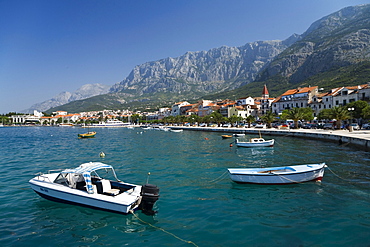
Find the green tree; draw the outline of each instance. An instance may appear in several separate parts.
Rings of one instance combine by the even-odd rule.
[[[370,106],[368,105],[367,107],[363,108],[362,113],[363,118],[366,119],[370,118]]]
[[[277,118],[276,114],[275,114],[271,111],[267,111],[269,112],[265,112],[267,113],[261,117],[262,121],[266,122],[268,128],[271,128],[271,123],[276,120],[276,116]]]
[[[198,122],[198,125],[201,120],[201,119],[202,118],[197,115],[192,115],[188,117],[190,123],[191,122],[193,124],[196,122]]]
[[[140,115],[138,114],[133,114],[131,117],[131,121],[134,123],[138,123],[140,120]]]
[[[213,112],[209,115],[212,122],[214,121],[215,122],[219,125],[217,126],[220,126],[220,123],[224,121],[225,121],[225,119],[222,115],[221,113],[214,111],[216,112]]]
[[[228,121],[232,124],[236,123],[237,124],[244,119],[240,116],[239,116],[234,115],[230,117],[229,116]]]
[[[330,113],[329,115],[330,119],[336,119],[336,125],[339,130],[341,127],[341,122],[344,120],[350,119],[351,117],[349,112],[347,108],[348,107],[342,106],[337,106],[330,109]]]
[[[251,126],[251,122],[252,123],[256,120],[254,116],[250,115],[248,116],[247,116],[245,120],[248,124],[248,128],[252,127]]]
[[[321,110],[317,116],[317,119],[321,120],[330,119],[331,114],[330,116],[330,114],[331,110],[329,109],[324,109],[322,110]]]
[[[174,117],[174,118],[175,123],[179,123],[177,124],[182,123],[183,123],[187,121],[187,117],[183,115],[178,115]]]
[[[345,106],[347,109],[352,108],[353,108],[353,112],[351,109],[350,113],[352,117],[358,119],[363,118],[362,110],[368,106],[367,102],[359,100],[360,101],[357,101],[350,103]]]
[[[309,113],[307,112],[309,111],[304,108],[295,108],[288,110],[284,110],[282,113],[281,118],[285,120],[290,119],[292,119],[294,122],[294,128],[298,128],[298,121],[301,120],[305,119],[305,117],[309,118],[308,114],[307,116],[305,115]]]

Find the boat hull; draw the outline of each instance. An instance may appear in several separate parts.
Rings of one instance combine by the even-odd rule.
[[[292,166],[282,167],[260,168],[228,169],[231,180],[237,183],[264,184],[269,185],[289,184],[300,183],[311,181],[321,181],[324,175],[324,169],[326,166],[324,162],[320,164],[313,164]]]
[[[88,133],[82,134],[78,134],[78,137],[81,138],[91,138],[95,137],[96,133],[97,132],[90,132]]]
[[[38,180],[37,177],[29,181],[32,189],[43,198],[53,201],[77,205],[108,211],[127,214],[132,210],[137,209],[139,205],[141,200],[139,194],[135,193],[130,194],[125,192],[117,196],[111,196],[100,194],[90,194],[85,191],[78,190],[74,189],[61,185],[59,185],[45,181]],[[137,186],[140,187],[141,190],[141,186]]]
[[[270,140],[269,140],[262,142],[238,142],[235,144],[239,147],[251,148],[256,147],[273,147],[274,145],[274,139]]]

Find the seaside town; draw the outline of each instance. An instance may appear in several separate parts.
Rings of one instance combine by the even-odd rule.
[[[276,98],[270,97],[267,86],[263,86],[261,97],[246,97],[233,100],[228,99],[215,101],[207,100],[201,100],[194,104],[184,101],[173,104],[171,108],[161,108],[155,112],[134,112],[127,110],[110,110],[70,113],[63,111],[53,112],[49,117],[35,110],[33,114],[16,114],[9,116],[8,125],[27,125],[60,126],[87,125],[98,123],[103,123],[109,120],[119,120],[129,124],[135,125],[153,123],[178,123],[190,125],[198,125],[202,127],[214,124],[225,127],[230,127],[234,125],[250,127],[251,122],[255,124],[261,123],[263,127],[272,127],[272,123],[281,120],[292,119],[296,121],[297,127],[311,128],[318,127],[318,120],[326,120],[319,122],[331,128],[344,128],[351,124],[354,130],[362,128],[370,128],[366,121],[370,116],[368,103],[370,99],[370,83],[356,86],[344,86],[326,91],[316,86],[291,89]],[[332,124],[336,119],[345,120],[346,126],[342,123]],[[294,128],[294,121],[287,123]],[[280,127],[278,122],[273,127]],[[249,125],[245,125],[247,121]]]

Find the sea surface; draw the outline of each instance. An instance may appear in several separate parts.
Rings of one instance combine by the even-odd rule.
[[[192,131],[178,133],[152,130],[117,128],[96,128],[97,134],[94,139],[77,139],[77,133],[85,133],[87,129],[66,127],[2,127],[0,131],[0,172],[1,176],[0,211],[0,246],[235,246],[370,246],[370,156],[368,152],[335,143],[284,137],[273,137],[276,141],[276,147],[253,149],[230,147],[232,140],[220,138],[223,133]],[[159,212],[154,216],[148,216],[139,211],[132,215],[124,215],[54,202],[42,198],[30,189],[28,181],[38,173],[54,169],[73,168],[90,161],[100,161],[114,166],[119,179],[133,184],[145,184],[147,180],[160,188],[160,198],[154,207]],[[290,185],[260,185],[236,184],[229,179],[226,168],[293,165],[326,162],[328,166],[322,182],[312,182]],[[98,156],[101,151],[106,154],[105,159]]]

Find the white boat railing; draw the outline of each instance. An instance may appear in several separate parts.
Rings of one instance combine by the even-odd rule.
[[[47,179],[47,182],[51,182],[48,176],[44,176],[44,174],[40,172],[34,175],[37,175],[37,179],[41,181],[46,181]],[[42,178],[43,178],[43,180],[39,179]]]
[[[52,172],[59,172],[64,170],[62,169],[54,169],[52,170],[48,170],[48,174],[50,174]]]

